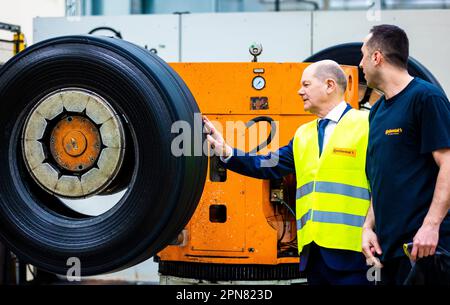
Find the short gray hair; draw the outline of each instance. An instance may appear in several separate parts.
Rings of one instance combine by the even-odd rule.
[[[323,60],[325,61],[317,62],[314,73],[315,77],[323,81],[327,79],[333,79],[337,84],[340,89],[344,92],[347,88],[347,78],[342,68],[335,62],[331,60]]]

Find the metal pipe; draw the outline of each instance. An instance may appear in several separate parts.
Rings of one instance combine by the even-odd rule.
[[[303,0],[296,0],[299,2],[311,5],[314,7],[314,10],[319,10],[319,6],[317,2],[313,1]],[[324,4],[324,10],[328,10],[329,8],[329,1],[325,1]]]
[[[154,0],[141,0],[142,4],[142,13],[145,14],[150,14],[155,13]]]
[[[18,25],[9,24],[0,22],[0,30],[4,30],[16,33],[20,33],[21,31],[21,27]]]
[[[103,0],[92,0],[92,15],[102,15],[103,11]]]
[[[211,0],[212,10],[212,11],[216,13],[219,12],[219,0]]]

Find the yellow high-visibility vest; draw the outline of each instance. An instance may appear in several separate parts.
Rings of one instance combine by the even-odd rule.
[[[368,113],[351,109],[341,118],[323,151],[319,158],[317,120],[302,125],[295,134],[293,145],[293,150],[297,182],[296,204],[298,248],[299,252],[307,245],[313,241],[321,247],[346,250],[361,251],[362,228],[370,202],[369,184],[365,172],[369,125],[368,120]]]

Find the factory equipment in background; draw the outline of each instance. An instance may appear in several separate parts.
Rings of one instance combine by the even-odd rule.
[[[21,26],[0,22],[0,31],[4,31],[12,33],[12,39],[0,39],[0,65],[7,61],[13,56],[23,50],[26,46],[25,37],[21,30]]]
[[[81,275],[99,274],[127,268],[157,254],[162,283],[235,282],[269,282],[288,283],[301,280],[296,247],[295,208],[295,177],[291,175],[281,180],[257,180],[239,175],[222,168],[216,157],[195,154],[194,147],[204,141],[204,136],[188,135],[191,155],[174,156],[171,152],[171,144],[175,138],[172,124],[183,120],[194,130],[201,130],[198,119],[200,111],[217,123],[242,122],[244,129],[233,129],[226,136],[244,142],[245,150],[264,154],[288,143],[298,126],[315,118],[302,110],[301,100],[297,93],[302,72],[308,63],[265,63],[256,61],[245,63],[172,63],[168,65],[151,52],[123,40],[90,36],[69,36],[57,38],[33,45],[8,62],[0,71],[0,97],[6,110],[0,114],[0,123],[5,129],[1,140],[8,144],[0,148],[0,173],[2,177],[0,188],[0,235],[19,258],[43,270],[65,275],[70,268],[69,259],[76,258],[81,264]],[[346,51],[334,53],[318,53],[307,61],[315,61],[324,56],[352,66],[344,66],[349,84],[345,99],[356,108],[363,106],[367,94],[360,94],[362,82],[358,76],[358,53],[345,63],[341,57]],[[88,197],[114,194],[125,192],[112,208],[99,215],[87,215],[71,208],[63,199],[77,200]],[[422,65],[412,75],[419,75],[426,80],[438,83]],[[257,143],[249,141],[249,133],[260,133]],[[251,55],[258,54],[255,43]]]
[[[159,270],[162,283],[183,283],[202,282],[229,283],[254,282],[289,283],[302,280],[303,275],[299,271],[296,237],[295,200],[296,183],[294,174],[279,180],[260,180],[243,176],[227,170],[221,166],[216,157],[211,157],[205,189],[195,213],[174,244],[169,246],[158,254]],[[298,94],[302,72],[310,64],[304,63],[260,63],[255,61],[248,63],[175,63],[171,65],[184,80],[198,102],[202,113],[224,129],[227,122],[240,122],[245,129],[225,129],[224,138],[234,139],[236,143],[245,143],[245,150],[265,154],[287,144],[299,126],[315,118],[303,110],[302,101]],[[358,108],[358,71],[356,67],[344,66],[349,85],[345,99],[354,106]],[[249,135],[258,135],[258,141],[252,143]],[[278,140],[271,143],[267,141],[274,138]]]

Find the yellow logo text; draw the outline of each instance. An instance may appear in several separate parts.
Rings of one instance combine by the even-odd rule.
[[[402,133],[402,128],[396,128],[394,129],[388,129],[385,131],[385,135],[398,135]]]
[[[341,155],[346,156],[352,157],[356,157],[356,149],[340,148],[333,148],[333,154]]]

